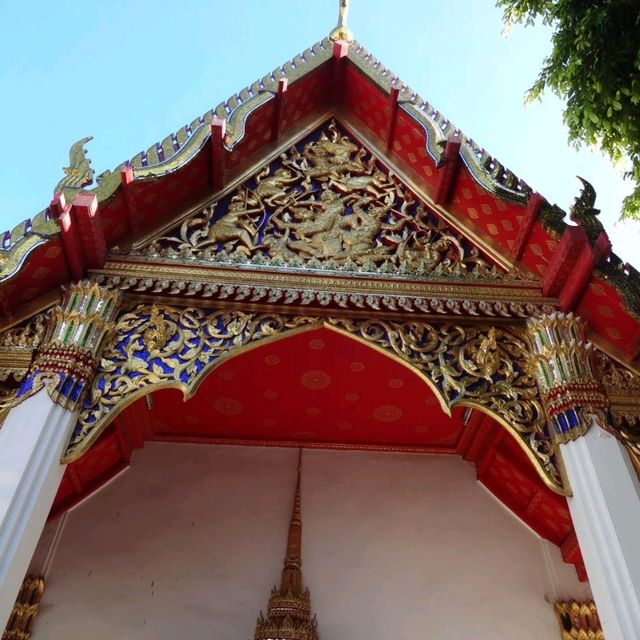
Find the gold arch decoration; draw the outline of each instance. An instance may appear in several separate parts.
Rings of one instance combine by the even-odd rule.
[[[246,350],[295,333],[324,327],[359,341],[408,366],[430,386],[447,414],[456,406],[471,406],[489,414],[510,432],[523,449],[546,484],[559,494],[566,494],[555,453],[546,429],[545,418],[535,380],[527,371],[528,349],[526,341],[517,329],[477,325],[468,326],[440,323],[281,315],[274,313],[253,313],[236,310],[225,311],[141,304],[120,317],[113,333],[103,352],[97,373],[64,458],[65,463],[77,459],[86,451],[117,413],[136,399],[155,390],[171,387],[181,389],[186,399],[194,394],[208,373],[226,360]]]

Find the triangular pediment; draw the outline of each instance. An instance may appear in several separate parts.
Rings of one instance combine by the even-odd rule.
[[[87,189],[93,175],[81,141],[73,145],[64,175],[48,208],[4,235],[0,255],[0,328],[5,329],[50,306],[58,298],[60,286],[87,276],[130,292],[256,302],[431,313],[441,316],[524,317],[561,308],[589,318],[594,334],[632,362],[640,351],[638,272],[614,256],[576,275],[571,264],[572,252],[558,249],[566,228],[563,210],[553,207],[374,58],[362,45],[325,39],[111,171],[101,172],[93,189]],[[323,131],[329,145],[345,138],[357,148],[344,164],[319,143]],[[326,229],[332,209],[323,210],[322,193],[340,213],[334,227]],[[335,142],[326,127],[331,116],[339,120]],[[322,163],[329,159],[336,164],[324,178]],[[601,296],[612,302],[601,314]],[[234,215],[243,228],[234,228]]]
[[[362,143],[331,119],[255,172],[221,198],[205,204],[174,226],[124,254],[156,261],[255,269],[297,270],[340,273],[346,275],[425,280],[481,281],[524,280],[523,274],[499,267],[482,249],[449,225],[406,184],[391,171]]]

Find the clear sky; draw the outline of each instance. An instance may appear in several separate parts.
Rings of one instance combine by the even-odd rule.
[[[174,2],[143,0],[76,1],[40,2],[0,2],[0,121],[3,125],[0,183],[0,229],[9,228],[46,207],[67,162],[68,147],[83,136],[94,135],[87,148],[96,174],[113,167],[168,135],[327,35],[336,22],[338,0],[247,0],[223,3],[218,0],[186,0]],[[500,14],[491,0],[352,0],[349,22],[357,40],[454,123],[549,200],[567,210],[579,189],[577,174],[592,182],[598,194],[597,206],[617,254],[640,267],[640,223],[616,223],[622,199],[631,188],[599,153],[583,149],[578,153],[567,145],[559,101],[552,96],[525,108],[522,97],[535,78],[549,47],[550,32],[543,27],[515,29],[505,38]]]

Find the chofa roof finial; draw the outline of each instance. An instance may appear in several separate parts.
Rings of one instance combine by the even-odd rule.
[[[337,25],[330,33],[329,38],[333,41],[339,41],[354,42],[354,37],[352,31],[348,28],[347,21],[350,0],[339,0],[339,16]]]

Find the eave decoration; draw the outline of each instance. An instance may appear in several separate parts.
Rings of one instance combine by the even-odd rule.
[[[164,217],[165,211],[152,214],[142,205],[150,197],[156,198],[156,181],[172,176],[192,181],[190,192],[196,196],[212,187],[218,192],[254,152],[283,138],[286,130],[318,113],[335,113],[352,118],[354,79],[357,75],[378,92],[376,107],[382,109],[386,123],[373,133],[384,141],[382,148],[393,153],[410,132],[424,139],[414,149],[397,155],[418,170],[414,155],[427,158],[437,173],[448,176],[444,182],[455,191],[458,158],[474,184],[500,202],[515,206],[516,226],[524,226],[522,235],[508,240],[500,238],[502,229],[490,227],[495,239],[504,244],[503,249],[519,258],[533,227],[543,229],[548,238],[557,238],[565,232],[564,213],[532,192],[531,188],[473,141],[375,59],[359,43],[336,39],[345,25],[338,25],[330,38],[325,39],[130,160],[98,176],[95,188],[85,190],[94,175],[84,149],[90,137],[80,140],[71,147],[69,165],[56,189],[64,198],[55,197],[50,206],[4,235],[0,248],[0,282],[8,284],[0,294],[0,320],[4,315],[6,324],[25,317],[27,303],[72,278],[80,278],[104,242],[111,248],[149,232],[154,220]],[[631,317],[640,318],[640,275],[614,255],[599,262],[594,274],[620,295]],[[72,241],[78,234],[70,229],[77,226],[88,245],[78,252]],[[94,197],[98,213],[74,201],[79,197]],[[211,170],[210,152],[214,157],[212,178],[193,175],[197,172]],[[638,356],[640,334],[630,347],[631,358]],[[99,265],[105,260],[100,250],[95,260]],[[137,287],[144,278],[131,274],[137,281]],[[180,286],[178,278],[168,288]],[[26,259],[36,253],[36,259]]]
[[[604,640],[604,636],[599,619],[596,607],[593,601],[588,602],[567,601],[563,602],[558,602],[553,606],[560,626],[562,640]]]
[[[29,640],[31,637],[31,629],[33,622],[39,611],[45,587],[45,583],[44,578],[29,576],[24,579],[14,606],[2,636],[2,640]]]
[[[515,330],[486,326],[464,326],[445,323],[410,322],[250,313],[239,311],[216,311],[192,307],[180,308],[163,305],[140,305],[120,317],[113,336],[104,348],[100,368],[83,408],[65,458],[67,462],[82,455],[110,421],[126,404],[155,389],[174,387],[182,390],[187,397],[195,393],[200,382],[214,367],[235,354],[265,341],[284,337],[292,331],[302,331],[322,326],[357,339],[414,368],[436,394],[444,411],[448,413],[456,405],[474,406],[491,414],[513,434],[528,455],[549,487],[562,494],[564,490],[555,455],[546,431],[544,413],[540,404],[535,379],[527,373],[528,351],[526,339]]]

